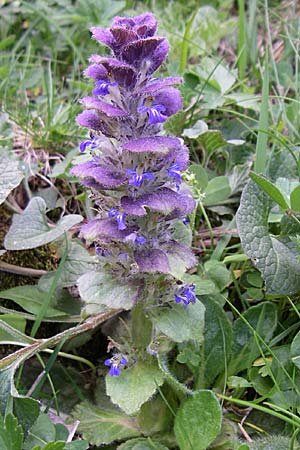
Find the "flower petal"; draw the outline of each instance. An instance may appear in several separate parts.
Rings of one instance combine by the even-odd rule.
[[[106,29],[99,27],[94,26],[90,28],[90,30],[92,34],[92,38],[98,41],[111,48],[112,48],[114,41],[113,35],[111,33],[108,29]]]

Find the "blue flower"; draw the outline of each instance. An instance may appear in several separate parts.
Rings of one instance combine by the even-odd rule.
[[[187,225],[190,224],[190,219],[188,217],[184,217],[182,220],[183,224]]]
[[[140,106],[137,110],[139,113],[148,113],[148,118],[149,124],[152,124],[163,123],[167,120],[167,116],[161,113],[165,112],[165,108],[163,105],[159,104],[153,104],[152,106],[148,106],[144,105]]]
[[[95,95],[104,96],[108,94],[109,94],[109,86],[115,86],[119,83],[115,82],[110,82],[106,80],[100,80],[96,82],[96,86],[93,90],[92,93]]]
[[[190,303],[195,304],[196,302],[195,285],[187,285],[189,286],[184,286],[180,287],[176,295],[175,296],[175,302],[178,303],[183,302],[184,306],[184,308],[188,308],[187,307]]]
[[[86,147],[91,147],[89,148],[93,149],[97,148],[97,144],[94,138],[93,138],[81,142],[79,148],[81,153],[83,153],[86,149]]]
[[[105,360],[104,364],[110,367],[109,374],[111,376],[119,376],[121,372],[121,367],[119,366],[125,366],[127,363],[127,361],[125,357],[116,356]]]
[[[181,184],[182,180],[181,178],[180,167],[178,163],[175,162],[171,164],[167,170],[168,175],[170,178],[174,178],[176,180],[176,184],[177,190],[178,190]]]
[[[136,243],[142,245],[146,242],[146,238],[142,237],[144,236],[139,235],[135,232],[134,232],[132,233],[131,233],[124,238],[123,241],[127,243]]]
[[[108,217],[112,218],[112,217],[116,218],[119,230],[123,230],[127,228],[127,227],[125,223],[125,218],[126,214],[124,213],[119,213],[116,208],[111,208],[108,213]]]
[[[140,176],[137,172],[137,170],[136,168],[134,169],[127,169],[126,172],[127,174],[133,176],[128,180],[129,184],[138,187],[140,187],[144,180],[149,179],[147,180],[152,180],[155,178],[153,174],[149,172],[143,172]]]

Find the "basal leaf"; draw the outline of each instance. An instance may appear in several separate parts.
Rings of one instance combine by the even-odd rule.
[[[110,275],[99,272],[88,272],[81,276],[78,281],[79,292],[82,299],[86,304],[85,311],[87,315],[98,313],[105,307],[108,307],[116,309],[120,308],[125,309],[130,309],[133,305],[138,292],[138,287],[127,284],[116,283],[116,282]]]
[[[52,443],[55,439],[56,432],[54,424],[51,421],[47,414],[41,413],[29,431],[23,446],[23,450],[31,450],[34,446],[39,445],[42,443]]]
[[[135,366],[122,371],[119,377],[106,376],[106,389],[107,393],[110,397],[112,402],[120,407],[125,413],[130,415],[138,412],[140,408],[148,399],[154,395],[158,386],[162,385],[164,380],[164,375],[155,362],[151,363],[139,362]]]
[[[16,314],[2,314],[4,315],[0,315],[0,320],[5,322],[11,326],[15,331],[16,329],[16,333],[11,333],[7,330],[2,329],[1,324],[0,325],[0,344],[3,344],[9,342],[24,342],[22,334],[25,332],[26,320],[25,318]],[[22,332],[20,336],[18,332]]]
[[[4,421],[0,415],[0,446],[1,450],[23,450],[23,434],[22,427],[18,423],[17,419],[12,415],[8,414]]]
[[[290,196],[291,209],[296,212],[300,212],[300,185],[299,185],[295,187]]]
[[[138,439],[133,439],[126,442],[118,447],[118,450],[168,450],[168,448],[158,442],[151,440],[153,439],[145,438],[136,438]]]
[[[209,445],[218,435],[221,429],[222,414],[220,405],[216,397],[212,391],[202,390],[194,393],[180,406],[175,419],[175,425],[174,429],[177,442],[180,448],[186,450],[205,450]]]
[[[185,309],[182,305],[173,304],[171,308],[157,308],[152,316],[152,320],[156,328],[175,342],[182,342],[190,340],[201,342],[203,338],[205,307],[198,301],[194,304]]]
[[[224,176],[220,176],[214,178],[209,181],[205,191],[205,197],[202,203],[206,206],[209,206],[218,204],[222,202],[228,198],[231,194],[231,190],[228,177]]]
[[[242,246],[246,254],[251,258],[255,265],[261,272],[265,282],[267,292],[278,295],[289,295],[300,291],[300,253],[294,250],[290,239],[282,240],[270,234],[268,227],[268,218],[272,203],[267,195],[257,186],[255,182],[250,181],[245,188],[242,195],[240,206],[237,213],[236,219]]]
[[[269,302],[266,302],[253,306],[246,311],[243,316],[236,320],[233,326],[233,342],[232,353],[227,375],[234,375],[244,369],[250,368],[253,362],[260,354],[260,350],[257,341],[263,348],[263,344],[259,339],[255,337],[254,333],[251,328],[252,327],[260,338],[264,340],[267,344],[272,337],[277,325],[277,312],[275,304]]]
[[[205,319],[204,342],[204,358],[202,366],[202,370],[204,371],[204,378],[206,386],[210,386],[213,381],[228,365],[231,353],[232,339],[232,326],[227,317],[222,307],[215,301],[213,296],[205,296],[201,298],[201,300],[205,307]]]
[[[128,416],[121,412],[105,409],[100,409],[88,402],[84,402],[75,407],[74,414],[77,420],[80,420],[79,430],[83,435],[84,438],[88,440],[91,444],[99,446],[105,444],[109,444],[112,442],[141,435],[140,433],[136,419]]]
[[[265,192],[268,196],[284,210],[288,210],[289,206],[284,196],[277,186],[269,180],[263,176],[252,172],[250,174],[251,179]]]
[[[4,245],[7,250],[21,250],[35,248],[46,244],[53,241],[63,235],[64,233],[75,225],[82,221],[83,217],[77,214],[64,216],[55,226],[51,227],[47,224],[46,209],[46,203],[41,197],[34,197],[22,213],[22,214],[14,214],[12,224],[5,238]]]
[[[20,161],[10,152],[2,148],[0,151],[0,204],[2,204],[5,200],[11,191],[19,185],[25,175],[25,170],[21,166]]]
[[[4,291],[0,291],[0,298],[8,299],[13,301],[27,311],[33,314],[37,315],[41,308],[45,299],[46,293],[42,291],[36,286],[29,285],[27,286],[18,286]],[[50,306],[47,310],[46,317],[53,317],[64,316],[65,313],[56,309]]]
[[[300,368],[300,331],[299,331],[294,338],[292,342],[290,350],[291,356],[292,361],[299,370]]]
[[[79,277],[85,273],[91,270],[95,267],[96,261],[94,256],[93,258],[83,246],[82,244],[76,241],[72,240],[68,245],[68,250],[67,256],[58,281],[58,287],[70,287],[75,285]],[[56,271],[45,274],[41,277],[38,284],[40,289],[46,291],[50,288],[51,284],[56,273]]]

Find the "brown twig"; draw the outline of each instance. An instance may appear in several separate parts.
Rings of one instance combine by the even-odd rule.
[[[46,270],[42,270],[25,267],[18,266],[4,262],[5,261],[0,261],[0,271],[2,271],[19,275],[35,277],[40,277],[48,273]]]

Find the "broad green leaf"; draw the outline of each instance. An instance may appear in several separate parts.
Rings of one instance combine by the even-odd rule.
[[[143,404],[140,410],[138,417],[139,428],[142,435],[147,436],[153,436],[157,434],[170,429],[170,426],[173,421],[173,416],[171,412],[168,407],[169,406],[166,402],[161,396],[159,392],[154,398],[152,398],[147,402]]]
[[[215,301],[213,296],[205,296],[201,298],[201,300],[205,307],[205,320],[204,341],[203,345],[204,349],[204,354],[203,367],[205,385],[210,386],[214,379],[227,368],[231,354],[232,338],[232,326],[227,317],[222,307]]]
[[[126,442],[119,446],[118,445],[118,450],[168,450],[168,448],[158,442],[151,440],[153,439],[147,438],[136,438],[138,439],[133,439]]]
[[[10,414],[8,414],[4,421],[0,414],[0,446],[1,450],[23,450],[23,434],[22,427],[18,423],[17,418]]]
[[[4,291],[0,291],[0,298],[8,299],[13,301],[27,311],[33,314],[37,315],[41,308],[46,295],[45,292],[41,291],[37,286],[31,285],[24,286],[19,286]],[[65,313],[56,309],[50,306],[47,310],[46,317],[53,317],[64,316]]]
[[[294,211],[299,212],[300,212],[300,185],[299,185],[295,187],[290,196],[291,209]]]
[[[202,390],[194,393],[181,405],[176,415],[174,428],[176,439],[181,450],[206,450],[209,445],[218,435],[221,429],[222,415],[221,408],[217,399],[212,391]]]
[[[206,279],[204,279],[202,275],[191,275],[187,273],[183,276],[183,281],[188,284],[194,284],[195,286],[195,291],[196,295],[200,296],[205,295],[216,293],[218,291],[215,284],[212,280]]]
[[[299,331],[294,338],[291,345],[290,352],[292,361],[295,365],[297,367],[300,369],[300,331]]]
[[[172,235],[173,239],[178,241],[183,245],[187,247],[191,247],[192,241],[192,230],[190,226],[185,225],[181,220],[175,222],[174,227],[174,231]]]
[[[296,251],[291,240],[288,237],[283,240],[277,238],[269,233],[268,224],[268,218],[272,203],[267,195],[251,180],[244,189],[236,218],[238,229],[244,251],[253,261],[256,268],[260,270],[266,284],[266,289],[268,293],[279,295],[290,295],[300,291],[300,253]]]
[[[96,262],[95,257],[90,256],[87,250],[83,246],[82,244],[76,241],[72,241],[68,243],[67,256],[58,281],[58,287],[70,287],[75,285],[79,277],[85,273],[91,270],[95,267]],[[39,281],[38,285],[41,290],[47,291],[50,287],[54,277],[55,277],[56,271],[54,271],[42,276]]]
[[[36,446],[31,450],[64,450],[66,449],[65,444],[66,443],[61,441],[58,441],[54,442],[50,442],[45,445],[45,447],[42,443],[42,447],[40,446]]]
[[[202,203],[206,206],[209,206],[218,204],[225,200],[229,197],[231,193],[231,189],[229,183],[228,177],[224,176],[220,176],[214,178],[209,181],[205,191],[205,197]]]
[[[212,280],[215,284],[219,291],[223,291],[229,282],[230,280],[230,273],[224,263],[216,260],[209,260],[204,264],[205,272],[205,276]]]
[[[259,339],[255,337],[254,333],[251,328],[252,327],[257,335],[267,343],[269,342],[272,337],[277,325],[277,312],[275,304],[269,302],[265,302],[251,307],[243,314],[243,316],[236,320],[233,326],[233,341],[232,354],[228,370],[228,375],[235,375],[242,370],[250,368],[253,362],[260,354],[260,350],[257,341],[263,348],[263,344]]]
[[[43,444],[41,443],[46,443],[55,441],[56,430],[54,425],[51,421],[47,414],[41,413],[29,431],[23,446],[23,450],[31,450],[35,446]]]
[[[84,438],[88,440],[91,444],[99,446],[105,444],[109,444],[114,441],[139,436],[140,432],[136,418],[132,418],[116,410],[100,409],[86,401],[75,407],[73,417],[80,421],[79,430],[83,435]]]
[[[199,120],[190,128],[188,128],[184,129],[183,134],[183,136],[185,136],[189,138],[190,139],[196,139],[202,134],[208,131],[208,125],[203,120]]]
[[[51,227],[47,224],[46,209],[46,203],[41,197],[34,197],[22,213],[22,214],[14,214],[12,224],[5,238],[4,245],[7,250],[21,250],[35,248],[46,244],[53,241],[63,235],[68,230],[83,220],[82,216],[77,214],[64,216],[55,226]]]
[[[77,440],[77,441],[70,442],[65,444],[65,450],[88,450],[90,447],[87,441],[82,440],[80,441]]]
[[[197,186],[197,187],[203,191],[206,189],[208,182],[208,178],[206,170],[199,164],[191,164],[188,169],[189,173],[191,173],[194,175]]]
[[[12,328],[22,333],[26,332],[25,331],[26,323],[26,319],[25,319],[21,316],[14,314],[2,314],[4,315],[0,315],[0,320],[5,322],[9,324]],[[23,337],[16,335],[15,333],[13,334],[6,330],[2,329],[0,324],[0,344],[3,344],[9,342],[24,342]]]
[[[194,305],[192,304],[185,309],[182,304],[175,304],[170,307],[172,308],[157,308],[156,311],[151,313],[151,318],[156,328],[175,342],[182,342],[190,340],[201,342],[203,338],[205,308],[198,300]]]
[[[82,299],[86,304],[85,311],[85,315],[95,314],[102,311],[104,307],[130,309],[133,305],[138,292],[138,286],[134,286],[127,284],[116,283],[115,279],[107,274],[99,272],[88,272],[80,277],[78,281],[79,292]]]
[[[40,407],[39,403],[28,397],[29,398],[23,397],[25,398],[14,399],[13,404],[13,410],[14,414],[17,418],[20,425],[21,425],[25,435],[26,435],[28,431],[33,425],[37,419],[40,413]]]
[[[198,141],[203,147],[209,156],[210,155],[215,151],[223,147],[228,145],[227,141],[224,139],[220,131],[216,130],[208,130],[208,131],[202,134],[198,137]]]
[[[289,206],[284,196],[277,186],[269,180],[263,176],[257,174],[251,171],[250,175],[251,179],[265,192],[268,196],[284,210],[288,210]]]
[[[154,395],[158,386],[162,385],[164,380],[164,375],[158,367],[156,363],[143,362],[139,362],[134,366],[122,371],[119,377],[106,376],[106,389],[107,393],[110,397],[112,402],[120,407],[125,413],[130,415],[137,413],[143,404]]]
[[[20,162],[12,153],[2,148],[0,150],[0,204],[2,204],[5,200],[11,191],[19,185],[25,175],[25,168],[21,166]]]

